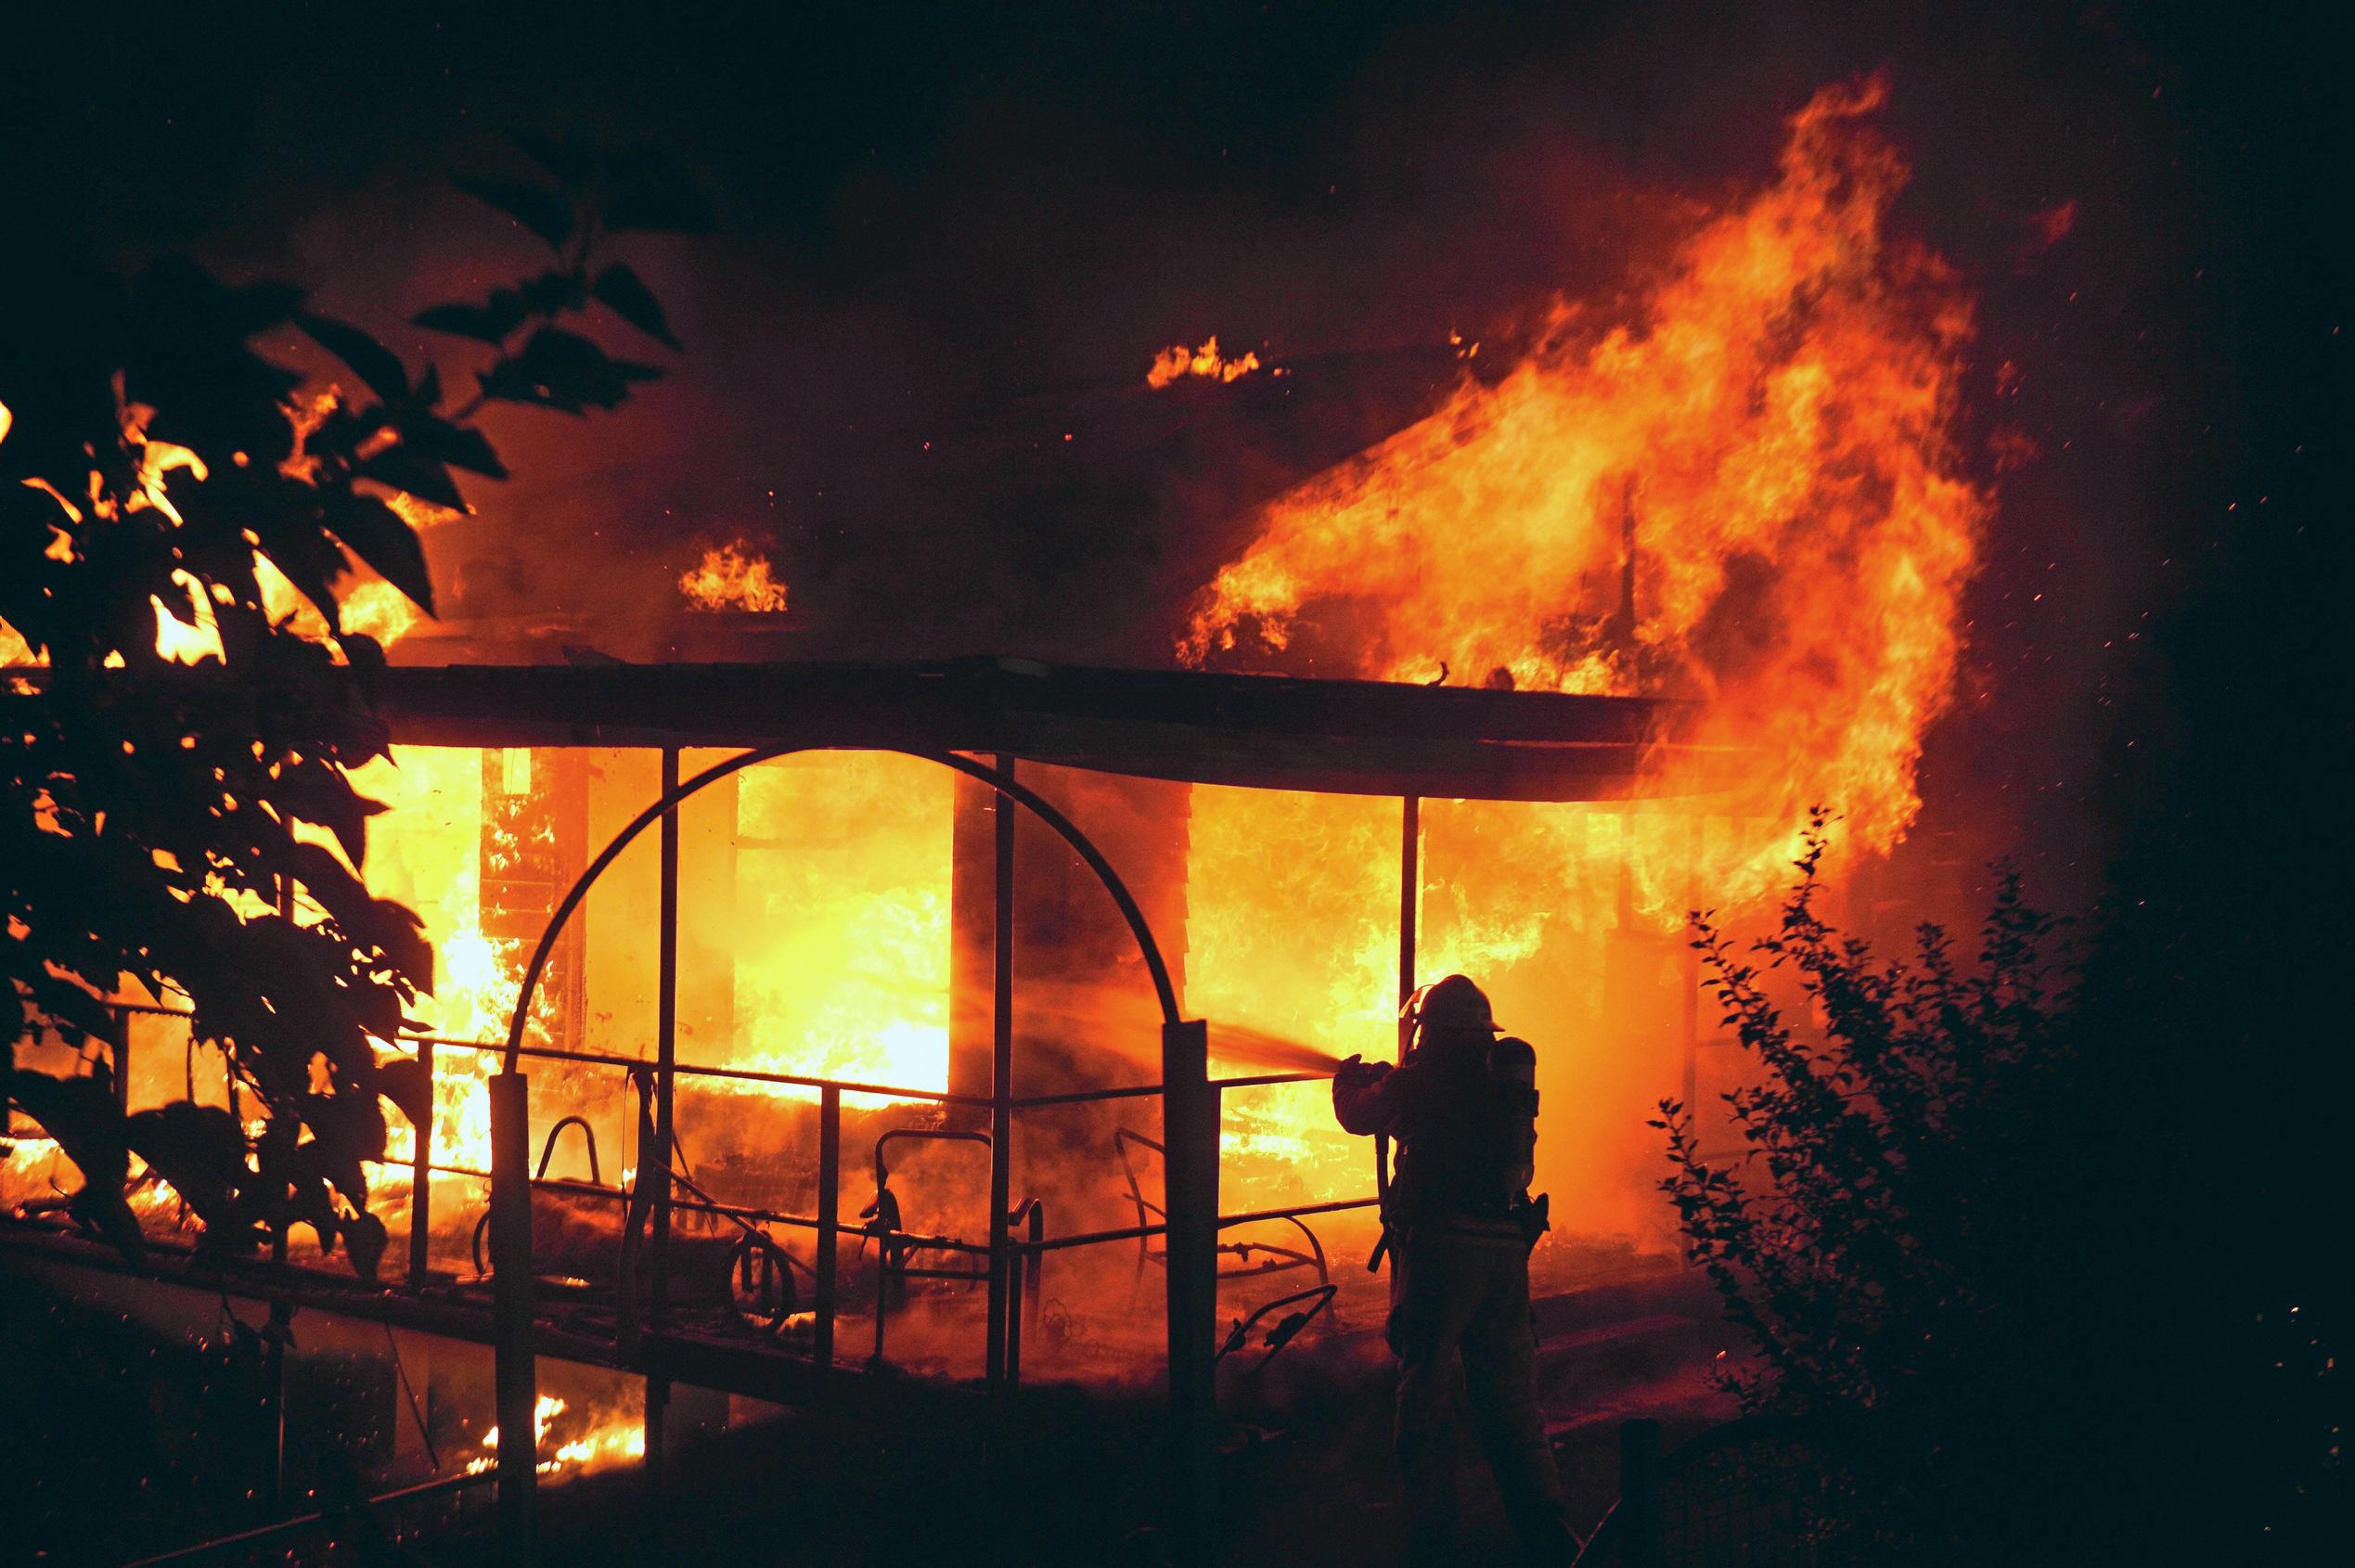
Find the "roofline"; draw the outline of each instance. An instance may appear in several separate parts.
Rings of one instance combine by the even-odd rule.
[[[1035,762],[1182,782],[1373,795],[1565,801],[1681,792],[1722,776],[1734,752],[1692,742],[1701,708],[1664,700],[1195,672],[1084,668],[983,657],[914,662],[798,662],[756,663],[405,666],[385,671],[380,708],[397,743],[492,747],[797,745],[810,748],[1003,753]]]

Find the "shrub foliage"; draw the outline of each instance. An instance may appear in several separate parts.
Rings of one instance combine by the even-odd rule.
[[[1677,1211],[1690,1256],[1705,1270],[1757,1354],[1720,1375],[1745,1410],[1819,1417],[1818,1430],[1847,1434],[1829,1513],[1881,1537],[1881,1548],[1928,1551],[1924,1533],[1954,1536],[1953,1489],[2001,1449],[2016,1461],[2029,1411],[2048,1407],[2085,1311],[2069,1304],[2086,1271],[2070,1246],[2078,1088],[2071,1028],[2075,975],[2061,922],[2025,903],[2016,874],[2002,873],[1971,959],[1936,924],[1919,926],[1911,957],[1885,960],[1822,915],[1823,817],[1817,816],[1796,867],[1799,876],[1769,935],[1740,944],[1705,912],[1692,916],[1693,939],[1729,1032],[1758,1069],[1753,1082],[1722,1097],[1740,1149],[1731,1159],[1707,1156],[1692,1108],[1670,1099],[1660,1104],[1672,1174],[1661,1184]]]

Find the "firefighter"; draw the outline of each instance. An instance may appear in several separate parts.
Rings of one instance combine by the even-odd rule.
[[[1332,1080],[1335,1116],[1352,1135],[1388,1135],[1399,1147],[1383,1218],[1393,1275],[1387,1341],[1399,1365],[1395,1434],[1411,1545],[1417,1562],[1451,1562],[1457,1521],[1451,1369],[1460,1356],[1473,1428],[1516,1533],[1532,1562],[1568,1563],[1577,1541],[1563,1522],[1563,1490],[1537,1401],[1534,1328],[1527,1273],[1528,1253],[1545,1226],[1543,1199],[1530,1201],[1537,1105],[1534,1050],[1524,1040],[1499,1036],[1486,996],[1465,976],[1452,975],[1417,992],[1407,1007],[1400,1066],[1347,1060]]]

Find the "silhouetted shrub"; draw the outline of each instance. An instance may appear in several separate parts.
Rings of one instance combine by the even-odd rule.
[[[1739,945],[1705,913],[1692,916],[1693,940],[1729,1029],[1761,1071],[1724,1099],[1743,1151],[1728,1163],[1704,1157],[1692,1108],[1668,1099],[1660,1106],[1673,1173],[1665,1182],[1693,1260],[1706,1271],[1757,1354],[1721,1376],[1745,1409],[1811,1417],[1837,1464],[1814,1504],[1826,1546],[1888,1561],[1925,1561],[1985,1550],[1993,1539],[2040,1531],[2052,1516],[2041,1489],[2067,1484],[2067,1456],[2083,1433],[2072,1350],[2104,1309],[2072,1239],[2089,1189],[2078,1168],[2081,1085],[2071,1032],[2074,972],[2056,919],[2026,905],[2015,874],[2002,873],[1973,960],[1962,961],[1944,930],[1924,924],[1909,960],[1885,960],[1827,922],[1819,909],[1825,841],[1819,815],[1796,867],[1800,876],[1770,935]]]

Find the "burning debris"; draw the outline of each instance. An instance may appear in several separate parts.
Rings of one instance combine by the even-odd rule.
[[[780,613],[788,608],[788,585],[775,576],[771,561],[739,542],[707,550],[697,566],[681,574],[676,584],[689,609],[701,611],[744,611],[757,613]]]
[[[620,1411],[594,1419],[570,1414],[570,1406],[564,1398],[545,1394],[538,1396],[534,1413],[538,1446],[546,1456],[537,1464],[541,1477],[567,1479],[643,1460],[647,1449],[644,1420]],[[483,1474],[495,1467],[499,1429],[494,1424],[481,1435],[478,1454],[466,1462],[466,1474]],[[548,1448],[551,1436],[557,1439],[554,1449]]]
[[[1190,349],[1182,343],[1171,345],[1158,355],[1149,368],[1146,383],[1149,389],[1161,390],[1190,376],[1227,384],[1260,368],[1260,361],[1255,351],[1229,358],[1221,353],[1217,336],[1213,335],[1197,348]]]

